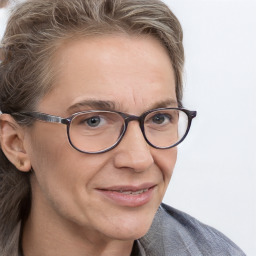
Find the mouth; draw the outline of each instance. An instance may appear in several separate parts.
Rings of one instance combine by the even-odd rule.
[[[121,190],[113,190],[115,191],[123,194],[130,195],[138,195],[148,191],[150,188],[145,188],[147,189],[143,189],[136,191],[131,191],[127,190],[129,191]]]
[[[150,202],[153,196],[156,189],[156,185],[148,184],[143,184],[145,185],[137,186],[121,186],[101,189],[97,189],[97,190],[104,198],[109,200],[113,203],[118,205],[132,207],[138,207],[146,204]]]

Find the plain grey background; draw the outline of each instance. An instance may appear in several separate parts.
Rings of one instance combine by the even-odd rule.
[[[181,22],[184,30],[184,43],[186,55],[184,105],[189,109],[198,111],[197,117],[192,125],[191,132],[185,141],[179,147],[178,159],[172,180],[164,200],[167,203],[194,216],[203,222],[215,227],[224,233],[242,248],[248,256],[256,256],[256,115],[256,20],[256,0],[165,0]],[[0,38],[2,38],[8,11],[0,8]]]

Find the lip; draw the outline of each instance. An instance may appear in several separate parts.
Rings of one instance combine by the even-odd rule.
[[[152,199],[154,191],[155,191],[156,187],[156,185],[151,183],[146,183],[148,184],[142,184],[138,186],[131,186],[129,185],[108,187],[108,188],[97,189],[98,192],[105,198],[121,206],[134,207],[138,207],[146,204]]]

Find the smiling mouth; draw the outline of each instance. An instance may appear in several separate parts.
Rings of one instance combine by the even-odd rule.
[[[98,190],[104,197],[105,198],[118,205],[132,207],[138,207],[146,204],[150,202],[155,192],[156,185],[149,185],[151,186],[131,187],[115,187],[104,189],[100,189]]]
[[[150,188],[145,188],[147,189],[142,189],[137,191],[121,190],[108,190],[111,191],[116,192],[127,195],[138,195],[148,191]]]

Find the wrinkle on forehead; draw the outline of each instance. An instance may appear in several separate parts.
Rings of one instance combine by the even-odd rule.
[[[66,110],[76,103],[79,110],[89,103],[90,107],[95,107],[111,109],[114,106],[109,106],[105,103],[100,106],[100,102],[114,102],[119,111],[137,115],[150,109],[160,102],[165,101],[171,98],[176,102],[175,81],[174,73],[169,55],[166,50],[158,40],[152,37],[139,37],[115,35],[107,36],[82,39],[62,46],[57,53],[56,63],[59,74],[53,89],[42,102],[43,107],[42,110],[52,114],[65,115],[59,109]],[[169,105],[175,105],[174,101]],[[95,102],[87,102],[92,100]],[[97,105],[94,104],[98,101]]]

